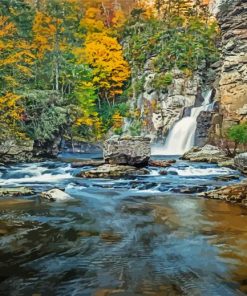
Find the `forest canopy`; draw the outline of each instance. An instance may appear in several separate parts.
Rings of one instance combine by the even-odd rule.
[[[210,18],[206,1],[166,0],[145,1],[121,0],[2,0],[0,6],[0,127],[1,131],[0,140],[6,137],[23,138],[30,138],[44,145],[53,141],[57,136],[72,139],[82,139],[99,140],[110,131],[121,132],[124,117],[136,117],[138,112],[130,111],[129,106],[132,99],[141,92],[143,80],[139,78],[146,62],[151,59],[155,70],[158,74],[155,83],[157,89],[166,87],[172,80],[171,70],[176,67],[190,75],[199,67],[202,60],[208,65],[217,59],[217,50],[216,43],[218,30],[214,21]]]

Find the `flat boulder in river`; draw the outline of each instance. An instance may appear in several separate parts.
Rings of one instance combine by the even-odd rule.
[[[145,175],[149,173],[148,169],[142,168],[137,168],[133,166],[122,165],[118,165],[106,164],[92,170],[84,171],[80,172],[77,176],[77,177],[86,178],[112,178],[123,177],[133,175]]]
[[[223,187],[219,189],[201,193],[198,195],[200,196],[211,199],[215,199],[227,201],[232,203],[236,203],[241,204],[247,206],[247,179],[246,179],[240,183]]]
[[[122,165],[128,165],[142,167],[147,166],[150,158],[151,152],[150,138],[146,137],[132,137],[124,136],[120,137],[118,136],[114,136],[104,142],[104,156],[105,162],[109,164]]]
[[[17,187],[15,188],[0,188],[0,197],[7,196],[25,196],[34,194],[33,190],[29,188],[25,187]]]
[[[71,165],[72,168],[78,168],[86,166],[96,166],[96,167],[104,164],[105,163],[104,160],[97,160],[92,159],[88,160],[84,160],[76,162],[73,162]]]
[[[225,155],[224,151],[220,150],[218,147],[211,145],[206,145],[203,147],[194,147],[183,155],[182,158],[182,159],[196,162],[200,162],[217,163],[228,160],[229,158]]]

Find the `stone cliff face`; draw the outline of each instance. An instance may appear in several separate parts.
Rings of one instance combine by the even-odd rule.
[[[141,119],[145,122],[143,130],[143,134],[147,134],[155,140],[163,140],[174,123],[182,116],[189,116],[191,107],[198,106],[202,103],[202,88],[214,88],[214,99],[218,102],[214,112],[202,112],[197,120],[196,140],[195,144],[201,146],[208,142],[209,134],[214,136],[209,141],[214,139],[215,135],[221,135],[230,125],[247,120],[247,0],[211,0],[209,5],[211,13],[216,16],[220,27],[221,35],[219,46],[221,54],[220,60],[207,69],[200,65],[201,69],[191,77],[187,77],[184,73],[176,69],[173,70],[173,83],[163,90],[158,90],[153,87],[152,82],[157,74],[153,72],[148,61],[145,67],[141,79],[145,76],[145,81],[143,90],[136,101],[136,107],[141,110]]]
[[[222,125],[223,129],[235,122],[247,120],[247,0],[235,0],[233,1],[228,1],[221,5],[217,17],[221,31],[221,61],[218,65],[218,78],[215,82],[215,87],[217,91],[216,96],[220,103],[220,112],[223,116],[223,121]]]
[[[157,90],[153,85],[154,78],[159,73],[155,73],[149,65],[151,61],[148,61],[145,66],[143,76],[139,78],[144,80],[144,84],[142,92],[141,92],[132,107],[139,109],[141,114],[141,118],[144,123],[142,130],[143,134],[150,136],[154,140],[162,140],[166,135],[175,122],[185,114],[189,117],[191,107],[202,104],[203,99],[201,94],[202,78],[197,72],[192,76],[186,76],[182,71],[175,69],[171,72],[173,79],[170,85],[163,89]]]

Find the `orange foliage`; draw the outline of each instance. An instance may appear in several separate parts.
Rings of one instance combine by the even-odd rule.
[[[117,95],[122,93],[122,88],[125,81],[129,78],[130,74],[130,70],[128,64],[124,59],[121,45],[118,43],[117,39],[107,35],[107,34],[103,32],[101,33],[91,33],[87,35],[85,42],[85,47],[81,51],[82,62],[86,62],[93,68],[93,72],[94,76],[93,81],[94,85],[99,88],[106,98],[113,98]]]
[[[52,51],[54,47],[56,31],[57,31],[56,27],[53,23],[54,21],[52,17],[48,16],[42,12],[38,11],[37,11],[34,18],[33,27],[34,40],[33,40],[35,48],[36,48],[38,58],[43,58],[44,54],[47,52]]]
[[[113,120],[113,127],[116,128],[121,128],[123,125],[123,117],[118,113],[120,112],[116,112],[113,116],[112,118]]]
[[[13,93],[12,89],[19,86],[20,82],[18,78],[22,78],[26,76],[30,76],[31,72],[30,65],[33,65],[34,56],[31,51],[32,48],[26,41],[16,37],[17,30],[14,24],[6,17],[0,16],[0,80],[2,87],[0,90],[0,124],[5,126],[9,129],[14,129],[15,124],[16,120],[20,119],[23,109],[19,103],[21,96]]]

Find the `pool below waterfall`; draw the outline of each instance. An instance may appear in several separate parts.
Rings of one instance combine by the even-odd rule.
[[[203,163],[190,163],[179,160],[167,170],[167,175],[159,175],[159,168],[149,167],[150,175],[118,179],[84,179],[75,177],[76,173],[83,169],[73,169],[67,160],[71,155],[66,155],[66,160],[63,156],[59,161],[16,165],[0,170],[0,186],[4,187],[27,186],[35,189],[37,196],[24,198],[34,201],[26,204],[0,208],[0,295],[40,295],[45,296],[64,295],[73,296],[94,295],[98,296],[113,295],[127,295],[131,296],[148,295],[208,295],[246,295],[247,288],[247,209],[219,201],[202,199],[194,193],[208,190],[234,182],[242,177],[237,171]],[[37,193],[54,188],[61,188],[73,198],[63,202],[52,202],[40,200]],[[235,177],[229,181],[226,176]]]

